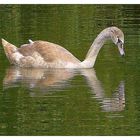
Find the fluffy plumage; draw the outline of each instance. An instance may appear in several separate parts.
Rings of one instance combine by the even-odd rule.
[[[31,43],[22,45],[20,46],[22,47],[18,48],[12,44],[7,42],[6,40],[2,39],[2,43],[5,51],[5,53],[11,64],[17,65],[21,67],[29,67],[56,68],[90,68],[94,66],[96,58],[98,54],[101,47],[102,47],[106,40],[111,39],[118,47],[121,54],[122,55],[124,55],[123,47],[124,39],[124,35],[122,31],[119,28],[115,27],[111,27],[104,29],[96,38],[89,50],[84,61],[82,62],[79,60],[74,56],[67,50],[59,45],[45,41],[28,41]]]

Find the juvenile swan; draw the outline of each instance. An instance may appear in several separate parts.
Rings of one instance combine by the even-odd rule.
[[[124,35],[122,31],[118,28],[116,27],[111,27],[104,29],[96,38],[90,48],[86,56],[84,61],[80,61],[67,50],[64,48],[56,44],[45,41],[36,41],[32,42],[30,39],[29,43],[30,42],[29,44],[25,44],[18,48],[15,46],[7,42],[6,40],[2,39],[2,44],[4,48],[5,53],[10,63],[22,67],[51,68],[90,68],[94,66],[96,59],[100,49],[104,45],[105,41],[111,39],[118,47],[118,49],[121,55],[125,55],[123,48],[124,40]]]

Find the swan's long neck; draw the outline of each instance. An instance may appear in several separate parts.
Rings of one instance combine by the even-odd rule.
[[[90,68],[94,66],[97,56],[100,50],[104,44],[106,40],[107,40],[111,38],[109,28],[108,28],[104,30],[96,37],[96,38],[92,44],[87,54],[85,59],[81,64],[82,66],[86,68]]]

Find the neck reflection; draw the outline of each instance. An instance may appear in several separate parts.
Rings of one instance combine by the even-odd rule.
[[[102,105],[101,104],[102,109],[106,112],[115,111],[120,111],[124,110],[125,106],[125,85],[124,81],[120,81],[119,85],[116,88],[113,92],[111,97],[110,98],[106,97],[105,92],[100,81],[98,79],[94,70],[95,69],[84,69],[81,71],[82,73],[86,78],[87,82],[91,89],[91,91],[93,94],[94,95],[93,98],[96,98]]]
[[[108,98],[106,95],[101,83],[98,79],[97,77],[94,69],[78,69],[80,70],[72,69],[41,69],[25,68],[13,67],[9,67],[11,68],[7,69],[5,77],[3,81],[3,87],[4,89],[21,86],[19,85],[21,84],[30,89],[38,89],[41,91],[41,95],[55,91],[64,89],[69,87],[70,86],[69,81],[71,79],[75,76],[78,75],[83,75],[86,79],[86,81],[91,90],[92,96],[93,94],[92,98],[96,98],[97,101],[101,103],[101,107],[103,111],[108,112],[116,111],[120,111],[124,110],[125,106],[125,85],[124,81],[120,81],[120,82],[112,94],[112,97]],[[31,91],[30,96],[36,96],[36,93],[32,92]]]

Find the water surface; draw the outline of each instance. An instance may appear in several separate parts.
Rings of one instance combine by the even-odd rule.
[[[5,55],[2,47],[0,47],[0,135],[140,135],[140,94],[140,73],[139,75],[140,67],[140,6],[138,5],[0,5],[0,37],[5,39],[17,46],[28,42],[28,39],[37,40],[45,40],[56,43],[63,46],[75,55],[79,59],[83,61],[88,50],[94,39],[100,31],[109,26],[115,25],[122,29],[125,35],[125,50],[126,54],[125,58],[121,58],[116,46],[110,41],[107,42],[101,50],[99,54],[94,68],[90,69],[83,69],[79,70],[73,69],[41,69],[21,68],[15,67],[10,65]]]

